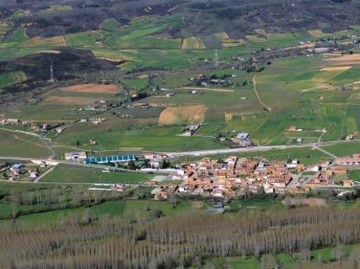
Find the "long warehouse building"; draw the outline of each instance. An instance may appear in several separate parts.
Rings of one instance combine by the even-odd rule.
[[[137,157],[136,155],[115,155],[117,156],[101,157],[90,157],[86,158],[84,162],[87,164],[103,164],[112,163],[123,162],[134,161],[138,158]]]

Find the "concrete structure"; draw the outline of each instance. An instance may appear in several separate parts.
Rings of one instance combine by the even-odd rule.
[[[68,153],[65,153],[65,160],[69,160],[78,161],[78,160],[80,161],[86,159],[87,155],[86,152],[72,152]]]

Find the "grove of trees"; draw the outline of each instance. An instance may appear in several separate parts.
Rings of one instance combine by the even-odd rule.
[[[284,252],[291,253],[299,252],[305,262],[309,259],[309,250],[330,246],[334,246],[334,262],[344,261],[343,245],[360,243],[360,209],[338,208],[302,208],[271,212],[272,211],[245,210],[235,214],[215,215],[209,214],[163,217],[133,221],[106,217],[94,218],[89,214],[65,216],[58,224],[33,224],[21,222],[7,222],[0,225],[0,268],[7,268],[183,268],[188,266],[201,267],[205,260],[213,257],[246,256],[255,256],[259,258],[263,268],[268,268],[272,262],[271,255]],[[355,248],[348,268],[360,268],[360,248]]]

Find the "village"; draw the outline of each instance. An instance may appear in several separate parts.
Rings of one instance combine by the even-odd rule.
[[[154,175],[151,179],[140,184],[92,184],[89,190],[100,191],[114,191],[121,192],[139,186],[153,187],[151,192],[155,200],[167,200],[171,194],[181,197],[189,196],[194,197],[229,199],[242,197],[248,194],[273,194],[284,195],[289,193],[294,194],[309,192],[313,190],[323,189],[352,190],[359,186],[358,179],[349,177],[347,172],[351,169],[360,169],[360,154],[338,158],[309,165],[304,165],[296,159],[290,159],[285,161],[277,160],[270,160],[263,158],[244,158],[232,156],[222,159],[213,159],[206,157],[198,161],[185,162],[177,164],[165,154],[120,155],[104,157],[87,157],[86,152],[65,153],[65,161],[34,161],[26,163],[6,163],[0,164],[0,170],[5,180],[16,182],[17,181],[39,182],[42,176],[50,172],[61,162],[86,165],[96,165],[105,173],[114,173],[121,169],[133,170],[138,173],[150,173]]]
[[[306,166],[297,160],[279,161],[269,161],[265,159],[257,158],[239,158],[234,155],[223,160],[214,160],[209,158],[205,158],[196,162],[183,163],[180,170],[172,174],[173,180],[181,180],[181,184],[175,185],[170,184],[162,185],[158,177],[151,180],[147,184],[156,186],[152,193],[154,194],[156,200],[165,200],[169,197],[170,193],[175,193],[180,196],[184,195],[230,199],[240,197],[249,193],[255,194],[264,193],[271,194],[302,193],[317,189],[328,188],[352,189],[360,184],[354,179],[349,179],[347,175],[348,169],[360,169],[360,154],[356,154],[351,156],[337,159],[333,162],[329,161]]]

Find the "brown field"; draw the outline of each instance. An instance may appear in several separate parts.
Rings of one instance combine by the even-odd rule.
[[[314,48],[315,46],[315,42],[311,42],[313,43],[298,45],[299,46],[294,46],[281,49],[282,50],[284,51],[294,49],[307,49]]]
[[[233,47],[246,44],[246,42],[242,39],[234,40],[236,39],[231,39],[226,32],[222,32],[220,33],[216,33],[215,36],[222,42],[222,46],[225,47]]]
[[[100,93],[109,94],[115,94],[119,92],[119,89],[117,85],[108,85],[88,84],[80,84],[78,85],[74,85],[67,87],[61,88],[61,91],[64,92],[83,93],[93,93],[102,94]]]
[[[319,38],[320,37],[324,37],[330,35],[327,33],[322,32],[322,30],[318,29],[314,29],[316,30],[309,30],[308,32],[311,36]]]
[[[55,54],[59,54],[62,52],[55,50],[43,50],[45,51],[41,51],[37,53],[42,53]]]
[[[196,37],[189,37],[191,38],[186,38],[182,40],[181,48],[184,49],[204,49],[206,48],[204,44],[200,38]]]
[[[34,46],[43,45],[63,46],[67,46],[66,40],[65,40],[64,36],[57,36],[55,37],[47,38],[35,37],[30,40],[29,39],[30,44]]]
[[[88,97],[78,97],[58,96],[49,96],[44,99],[44,102],[51,104],[62,105],[87,105],[93,103],[98,100],[98,98]]]
[[[346,71],[352,68],[352,66],[337,66],[335,67],[330,67],[322,68],[321,71]]]
[[[195,105],[191,106],[171,107],[166,108],[162,113],[161,113],[158,121],[159,125],[170,125],[186,123],[194,123],[194,124],[203,122],[205,117],[205,112],[207,111],[207,107],[204,105]]]
[[[335,66],[343,66],[356,65],[360,64],[360,54],[353,54],[351,55],[344,55],[342,56],[325,59],[323,61],[330,65]]]

